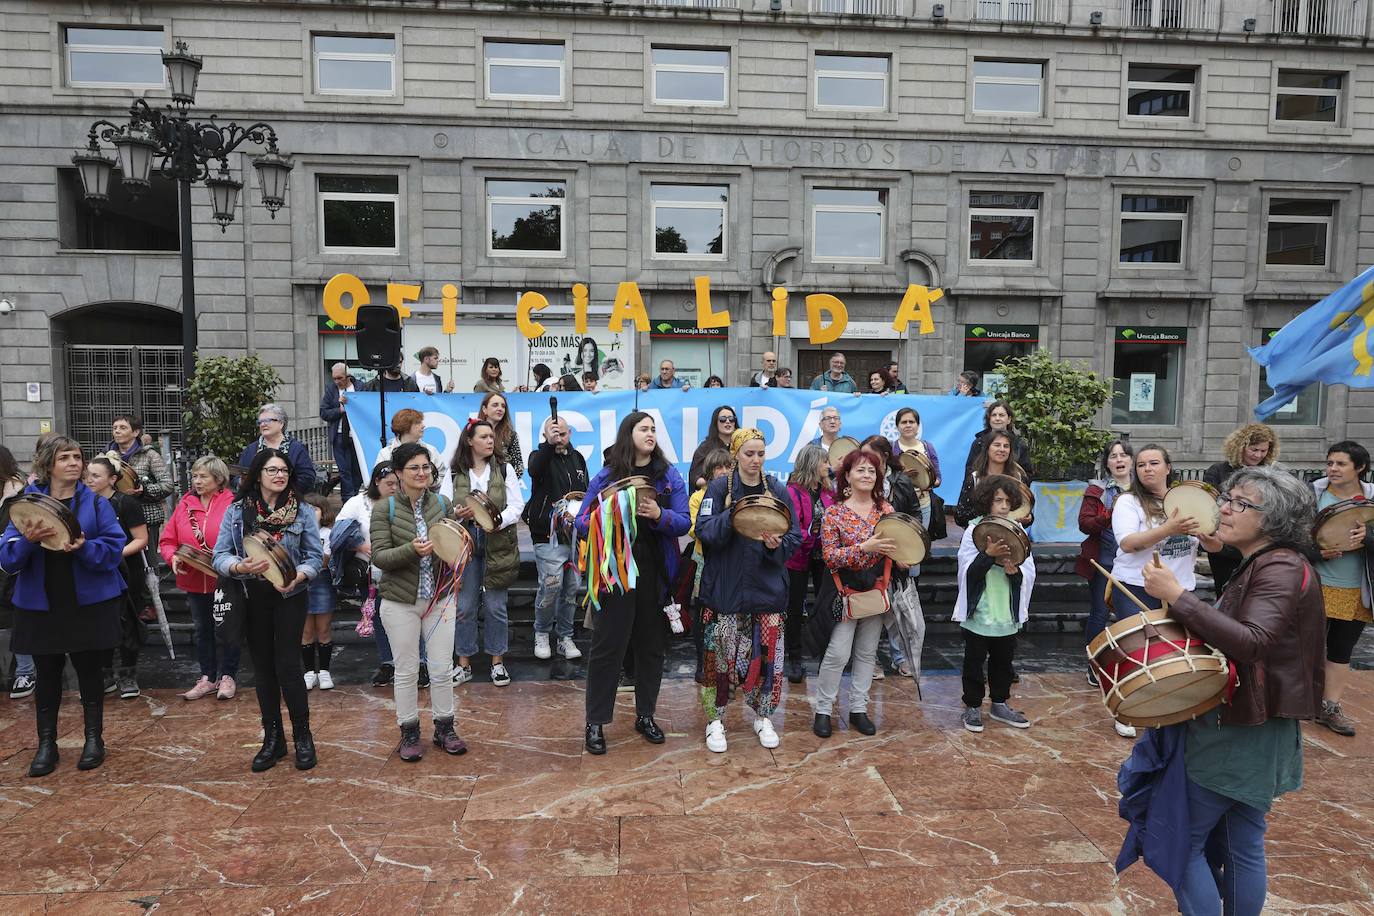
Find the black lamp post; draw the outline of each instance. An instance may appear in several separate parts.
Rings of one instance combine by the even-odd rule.
[[[228,156],[247,141],[265,148],[265,153],[252,160],[259,177],[263,203],[272,216],[285,204],[291,161],[278,152],[275,129],[261,121],[245,128],[233,123],[219,125],[214,114],[205,121],[193,120],[187,110],[194,100],[202,59],[188,53],[187,44],[178,40],[175,52],[161,55],[168,74],[173,104],[160,113],[140,98],[129,109],[129,121],[121,126],[102,119],[91,124],[87,146],[71,157],[80,172],[87,203],[97,209],[108,202],[110,182],[117,167],[124,186],[135,199],[149,188],[154,159],[160,174],[179,182],[180,239],[182,270],[183,384],[188,390],[194,365],[197,337],[190,195],[192,183],[202,180],[210,192],[214,217],[223,232],[234,218],[238,195],[244,185],[230,174]],[[102,141],[114,148],[115,159],[102,150]],[[211,173],[211,162],[218,162],[218,171]]]

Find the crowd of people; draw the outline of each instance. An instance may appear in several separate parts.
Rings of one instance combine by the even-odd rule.
[[[174,489],[160,454],[142,443],[138,418],[117,416],[107,450],[97,453],[60,434],[41,438],[28,475],[0,448],[7,526],[0,541],[5,606],[13,617],[14,697],[35,693],[38,747],[28,772],[37,778],[55,770],[63,665],[76,670],[86,732],[78,768],[98,768],[105,757],[102,711],[107,686],[134,697],[147,576],[142,558],[153,543],[191,605],[199,674],[184,700],[236,696],[241,644],[250,653],[264,739],[249,767],[262,772],[288,755],[282,705],[290,719],[295,768],[316,766],[308,693],[331,688],[332,619],[343,591],[365,597],[359,633],[375,638],[379,665],[372,684],[393,689],[402,761],[423,757],[419,689],[428,688],[433,744],[449,755],[464,754],[455,690],[471,680],[479,652],[493,686],[510,685],[507,595],[520,567],[517,526],[526,525],[536,548],[535,656],[582,657],[574,638],[579,591],[591,635],[586,664],[585,749],[605,755],[621,675],[634,671],[635,731],[655,745],[667,739],[655,719],[668,639],[689,629],[695,645],[707,751],[725,752],[731,699],[740,693],[756,741],[770,749],[782,741],[772,719],[788,682],[805,681],[807,655],[819,662],[812,731],[829,739],[846,667],[848,725],[862,736],[877,733],[867,703],[883,639],[897,671],[918,678],[924,622],[908,535],[940,537],[947,517],[937,494],[942,465],[911,406],[897,411],[897,437],[846,438],[840,409],[825,407],[816,441],[802,448],[785,483],[763,472],[768,437],[722,403],[683,477],[665,457],[652,415],[637,410],[623,419],[596,475],[570,443],[567,421],[551,414],[528,454],[511,424],[498,361],[489,359],[476,386],[484,398],[448,456],[423,441],[423,413],[403,408],[390,419],[394,439],[366,475],[356,465],[345,405],[363,386],[340,364],[319,407],[337,451],[342,503],[321,497],[317,470],[278,404],[260,407],[257,433],[232,466],[212,455],[194,461],[188,490],[165,512]],[[1207,471],[1218,506],[1215,532],[1164,504],[1175,473],[1166,448],[1112,440],[1082,501],[1080,572],[1090,580],[1086,644],[1136,607],[1164,608],[1236,665],[1239,685],[1229,703],[1184,726],[1188,800],[1181,829],[1192,845],[1174,888],[1186,912],[1212,912],[1219,896],[1249,913],[1264,894],[1263,828],[1269,804],[1301,783],[1300,719],[1312,719],[1340,735],[1353,735],[1357,724],[1341,705],[1353,647],[1371,616],[1370,530],[1355,508],[1374,497],[1367,450],[1352,441],[1330,446],[1325,476],[1310,485],[1274,466],[1280,445],[1271,427],[1250,423],[1225,440],[1224,460]],[[960,527],[954,614],[964,643],[961,726],[977,734],[991,721],[1022,730],[1033,724],[1013,703],[1016,640],[1028,618],[1037,569],[1026,531],[1032,519],[1034,461],[1009,402],[991,399],[965,459],[958,502],[948,510]],[[436,373],[437,352],[421,351],[418,374],[382,373],[369,386],[435,393],[454,389]],[[859,394],[840,353],[810,387]],[[1199,549],[1208,555],[1219,599],[1215,606],[1194,596]],[[904,390],[892,370],[870,374],[867,394]],[[787,386],[771,352],[751,385]],[[672,362],[664,361],[651,387],[680,388]],[[978,397],[977,378],[964,374],[951,393]],[[1340,536],[1313,541],[1317,512]],[[740,523],[744,506],[763,511],[760,529]],[[1103,670],[1093,661],[1086,676],[1097,685]]]

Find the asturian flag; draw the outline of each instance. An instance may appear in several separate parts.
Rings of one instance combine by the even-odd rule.
[[[1368,344],[1374,307],[1374,267],[1370,267],[1353,280],[1307,309],[1277,332],[1265,345],[1249,349],[1251,356],[1267,370],[1267,380],[1274,394],[1255,408],[1255,417],[1262,421],[1293,400],[1311,383],[1343,384],[1356,388],[1374,388],[1374,357]]]

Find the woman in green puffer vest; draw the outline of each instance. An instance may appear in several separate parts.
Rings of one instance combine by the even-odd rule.
[[[458,685],[472,679],[470,658],[477,653],[477,622],[479,610],[484,620],[483,643],[492,660],[491,679],[495,686],[507,686],[511,680],[502,659],[508,647],[507,590],[518,576],[519,556],[516,525],[525,506],[520,480],[511,465],[494,460],[496,444],[494,428],[486,419],[473,419],[464,430],[453,458],[455,516],[464,519],[475,540],[473,555],[469,561],[459,591],[455,644],[458,662],[454,680]],[[485,493],[494,505],[496,529],[488,534],[473,522],[473,511],[464,503],[472,493]]]

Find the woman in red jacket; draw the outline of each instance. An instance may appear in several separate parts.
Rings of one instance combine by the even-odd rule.
[[[1127,443],[1118,439],[1109,443],[1103,451],[1098,468],[1099,478],[1087,486],[1079,511],[1078,526],[1085,536],[1075,568],[1077,574],[1089,580],[1089,614],[1084,626],[1085,645],[1102,632],[1108,622],[1109,610],[1105,600],[1106,578],[1091,565],[1093,560],[1110,572],[1114,562],[1117,546],[1112,527],[1112,510],[1118,495],[1129,491],[1133,475],[1133,448]],[[1089,684],[1095,687],[1099,684],[1090,666],[1087,676]]]
[[[213,596],[218,578],[197,570],[175,555],[180,546],[189,546],[213,552],[225,512],[234,497],[227,488],[229,473],[225,463],[211,454],[199,459],[191,466],[192,489],[180,501],[162,530],[159,540],[159,552],[176,574],[177,585],[185,592],[192,611],[200,673],[198,682],[182,696],[189,702],[216,692],[219,699],[231,699],[235,695],[240,646],[222,643],[218,646],[212,611]]]

